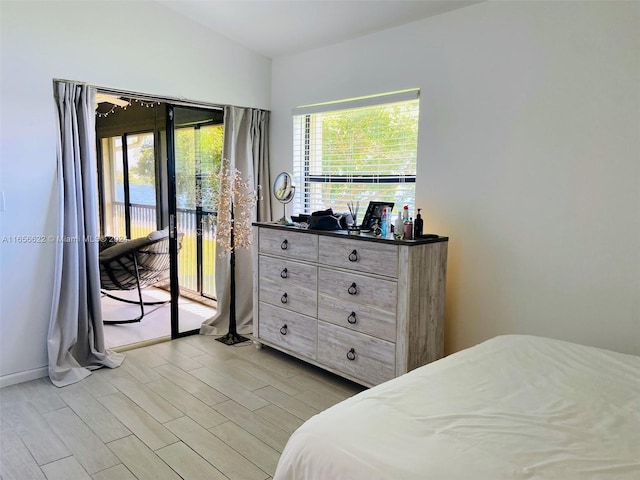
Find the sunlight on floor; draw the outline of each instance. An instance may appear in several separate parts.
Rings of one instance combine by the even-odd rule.
[[[162,305],[145,306],[145,314],[139,323],[104,325],[105,341],[107,348],[121,347],[164,337],[170,336],[171,332],[170,319],[170,302]],[[199,303],[181,296],[179,304],[179,316],[180,332],[199,329],[202,323],[215,314],[216,309]],[[118,301],[104,296],[102,302],[103,318],[109,320],[134,318],[140,314],[139,306]],[[155,288],[148,288],[143,290],[143,300],[148,301],[170,301],[169,293],[164,290]],[[122,298],[137,299],[137,292],[135,291],[117,292]]]

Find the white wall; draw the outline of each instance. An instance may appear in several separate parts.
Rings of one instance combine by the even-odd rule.
[[[52,292],[54,244],[23,244],[12,241],[12,236],[55,234],[55,114],[52,83],[53,78],[77,80],[98,85],[214,103],[265,108],[270,107],[270,73],[271,61],[174,14],[159,3],[84,1],[12,2],[3,0],[0,4],[0,52],[1,58],[0,107],[0,189],[5,195],[5,210],[0,215],[0,235],[4,240],[0,245],[0,381],[5,384],[46,375],[46,340]]]
[[[487,2],[305,54],[275,59],[272,66],[272,175],[292,168],[292,132],[291,110],[294,106],[416,87],[421,88],[417,192],[417,206],[423,207],[426,231],[450,236],[446,312],[446,351],[453,352],[499,334],[522,333],[554,337],[640,355],[640,2]]]

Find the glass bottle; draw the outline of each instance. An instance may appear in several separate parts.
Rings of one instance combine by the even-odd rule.
[[[394,238],[397,239],[402,239],[404,234],[404,223],[402,218],[402,214],[399,210],[397,218],[395,221],[394,234]]]
[[[408,221],[404,222],[404,240],[412,240],[413,238],[413,222],[411,217]]]
[[[420,213],[421,209],[419,207],[414,223],[414,238],[417,239],[423,234],[423,221],[422,217]]]
[[[403,211],[402,218],[403,222],[407,222],[409,219],[409,209],[408,205],[405,205],[403,209]]]

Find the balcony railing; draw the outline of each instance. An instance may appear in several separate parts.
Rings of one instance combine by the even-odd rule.
[[[197,245],[197,235],[200,230],[202,237],[202,265],[201,294],[214,299],[216,295],[215,281],[216,229],[214,217],[214,212],[203,211],[203,220],[202,225],[198,225],[196,211],[188,209],[179,209],[177,211],[177,224],[178,232],[183,234],[182,247],[178,256],[178,270],[180,287],[198,292]],[[130,216],[131,220],[131,238],[137,238],[148,234],[157,228],[156,206],[137,204],[131,204]],[[122,237],[126,236],[125,217],[125,208],[123,202],[113,202],[113,227],[116,235]]]

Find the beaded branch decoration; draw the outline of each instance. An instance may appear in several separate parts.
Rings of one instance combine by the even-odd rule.
[[[220,173],[220,186],[217,221],[217,231],[216,235],[220,257],[233,252],[237,248],[248,248],[251,244],[251,226],[253,215],[253,210],[258,200],[256,191],[251,188],[249,181],[243,180],[240,171],[236,168],[231,166],[228,159],[223,158]]]

